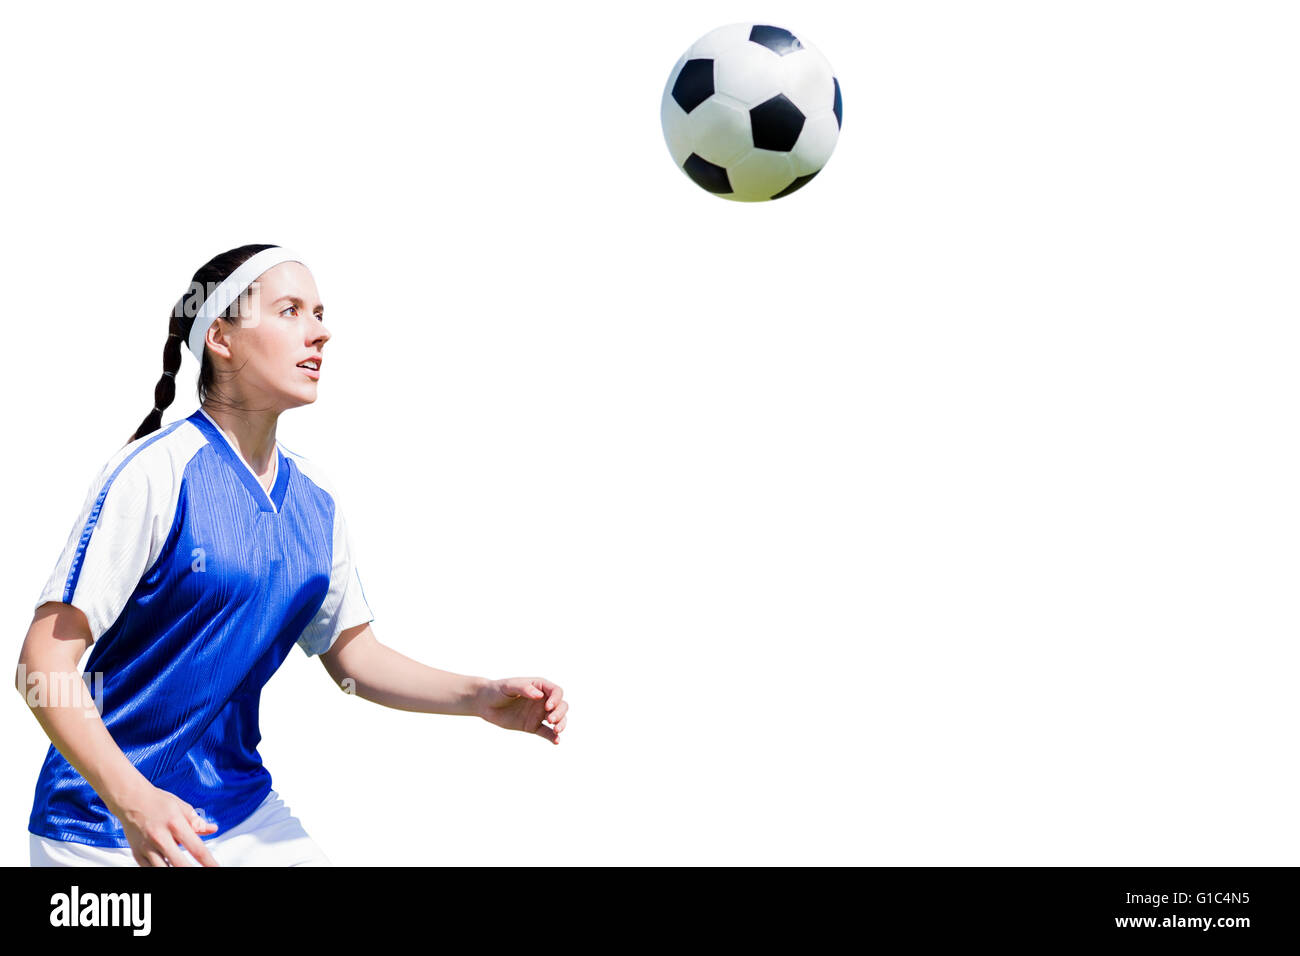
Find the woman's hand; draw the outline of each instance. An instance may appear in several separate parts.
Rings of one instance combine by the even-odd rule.
[[[488,681],[479,691],[475,709],[480,717],[503,728],[537,734],[557,745],[567,721],[568,702],[563,700],[563,692],[560,686],[543,678],[522,677]]]
[[[83,610],[63,602],[45,602],[37,609],[22,648],[15,680],[20,694],[28,694],[28,683],[40,677],[50,681],[65,676],[79,678],[71,682],[80,697],[72,702],[34,701],[28,696],[28,704],[53,744],[100,796],[109,810],[121,821],[135,861],[142,866],[190,866],[177,844],[178,840],[203,866],[219,865],[197,834],[216,831],[216,824],[203,820],[191,806],[169,793],[154,787],[134,766],[110,735],[77,665],[80,655],[95,642]]]
[[[216,831],[217,824],[204,819],[187,802],[164,790],[145,784],[111,809],[121,822],[137,863],[141,866],[193,866],[186,862],[178,843],[184,846],[202,866],[220,866],[198,835]]]

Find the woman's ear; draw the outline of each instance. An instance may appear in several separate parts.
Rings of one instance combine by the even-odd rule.
[[[207,348],[211,349],[214,354],[228,360],[232,358],[233,335],[237,327],[237,320],[230,320],[222,318],[212,324],[207,331],[205,339]]]

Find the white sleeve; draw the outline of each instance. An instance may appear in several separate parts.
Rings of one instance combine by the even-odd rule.
[[[160,556],[174,517],[171,483],[134,455],[115,456],[91,484],[63,550],[36,603],[37,608],[48,601],[64,602],[82,610],[95,641],[115,623],[142,578]]]
[[[329,650],[342,631],[375,620],[365,598],[354,561],[352,548],[345,521],[335,499],[333,542],[333,559],[329,589],[320,609],[299,638],[297,643],[309,657]]]

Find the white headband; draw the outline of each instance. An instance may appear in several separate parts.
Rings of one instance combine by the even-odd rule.
[[[293,261],[305,264],[301,257],[282,247],[272,247],[256,253],[240,266],[205,299],[195,316],[188,339],[188,347],[201,364],[205,345],[207,331],[213,322],[260,276],[274,266],[287,261]]]

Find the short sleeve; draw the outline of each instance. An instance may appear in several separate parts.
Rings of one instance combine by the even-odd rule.
[[[54,600],[80,608],[96,641],[115,623],[144,575],[160,555],[169,533],[174,510],[169,482],[135,454],[110,461],[91,484],[62,551],[34,607]]]
[[[373,615],[365,598],[354,559],[352,546],[345,519],[336,504],[334,515],[333,556],[329,589],[320,609],[298,639],[298,644],[309,657],[328,651],[344,630],[373,621]]]

